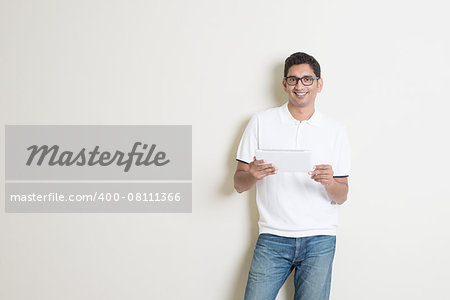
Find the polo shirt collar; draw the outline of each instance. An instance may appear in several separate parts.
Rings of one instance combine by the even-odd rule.
[[[288,102],[287,102],[282,106],[280,107],[281,111],[281,117],[283,122],[290,123],[297,125],[300,122],[293,117],[290,112],[288,108]],[[313,114],[310,118],[310,119],[303,121],[304,122],[311,125],[320,127],[322,123],[322,115],[320,111],[318,111],[315,107],[315,110]]]

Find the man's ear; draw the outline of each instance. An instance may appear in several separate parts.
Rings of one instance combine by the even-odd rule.
[[[318,89],[318,93],[320,93],[323,87],[323,79],[321,78],[320,77],[317,81]]]
[[[286,81],[284,77],[283,79],[282,82],[283,88],[284,86],[284,91],[287,91]]]

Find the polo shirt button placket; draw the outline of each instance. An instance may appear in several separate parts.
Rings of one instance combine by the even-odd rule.
[[[305,122],[303,122],[297,121],[297,128],[296,145],[296,149],[298,150],[302,150],[303,138],[303,134]]]

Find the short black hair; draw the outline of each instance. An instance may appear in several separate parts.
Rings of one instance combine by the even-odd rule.
[[[320,78],[321,76],[321,71],[320,66],[317,60],[312,56],[302,52],[296,52],[288,57],[285,61],[284,73],[284,77],[286,77],[288,73],[290,67],[294,65],[303,64],[309,64],[315,74],[315,76]]]

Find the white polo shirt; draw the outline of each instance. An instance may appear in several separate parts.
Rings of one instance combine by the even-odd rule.
[[[345,128],[337,122],[333,120],[316,110],[309,120],[298,122],[289,112],[287,103],[279,107],[273,108],[254,115],[247,126],[240,142],[236,159],[248,164],[252,161],[257,149],[266,150],[312,150],[313,165],[328,164],[332,166],[334,173],[334,177],[348,177],[350,172],[350,156],[349,145]],[[335,235],[338,224],[338,205],[332,203],[323,185],[312,180],[307,173],[280,172],[274,175],[267,176],[256,183],[257,194],[256,199],[260,217],[259,222],[259,233],[268,233],[288,237],[301,237],[317,235]]]

